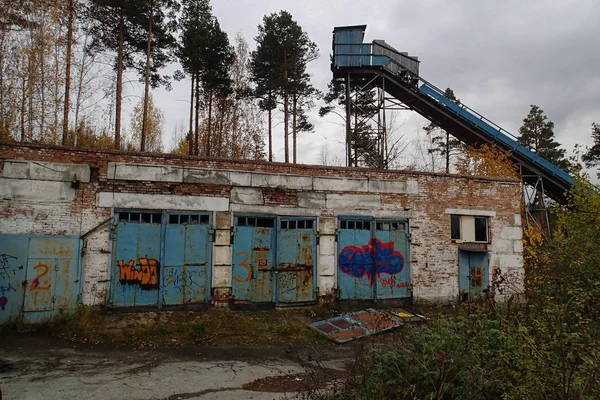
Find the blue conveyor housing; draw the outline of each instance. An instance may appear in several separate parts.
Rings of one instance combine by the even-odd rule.
[[[538,154],[532,151],[512,138],[510,134],[473,110],[460,103],[453,101],[445,96],[443,92],[429,84],[425,83],[420,86],[419,91],[424,94],[431,97],[441,105],[464,120],[472,124],[489,135],[494,142],[498,142],[532,164],[542,169],[547,173],[560,180],[567,186],[573,182],[573,178],[567,173]]]

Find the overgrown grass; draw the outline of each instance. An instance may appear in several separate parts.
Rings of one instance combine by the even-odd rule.
[[[255,345],[327,343],[327,339],[306,325],[319,318],[325,318],[338,312],[337,308],[322,306],[308,308],[260,311],[232,311],[228,309],[209,309],[201,311],[166,311],[131,313],[112,313],[105,310],[79,305],[75,312],[61,313],[51,324],[31,326],[17,324],[5,327],[6,330],[33,331],[50,334],[68,340],[86,343],[107,343],[137,347],[152,347],[191,344],[216,346],[225,345],[246,346]]]

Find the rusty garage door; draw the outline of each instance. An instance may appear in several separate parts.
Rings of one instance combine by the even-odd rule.
[[[464,301],[469,299],[474,296],[481,294],[484,290],[488,288],[489,282],[489,268],[488,253],[484,251],[482,252],[459,250],[459,285],[460,299]]]
[[[275,228],[276,218],[272,216],[236,216],[234,227],[232,295],[235,302],[250,303],[271,303],[275,302],[273,287],[274,275],[276,232]]]
[[[245,304],[295,305],[314,301],[316,290],[315,274],[316,256],[316,218],[282,217],[259,215],[235,215],[233,251],[233,277],[232,288],[234,303]]]
[[[208,299],[207,290],[210,281],[211,249],[211,237],[212,227],[210,223],[210,217],[208,213],[171,213],[167,215],[165,233],[164,270],[161,271],[162,305],[173,305],[205,303]]]
[[[211,253],[212,249],[210,215],[204,212],[181,212],[120,210],[115,212],[114,265],[112,274],[111,305],[115,307],[141,307],[152,306],[157,307],[202,304],[208,300],[210,291]]]
[[[111,294],[113,307],[158,306],[159,295],[162,216],[162,212],[142,212],[120,211],[115,213],[116,223],[116,230],[114,244],[115,261],[112,276],[112,283]]]
[[[302,218],[280,217],[277,241],[277,266],[276,277],[277,295],[276,302],[281,305],[311,302],[315,300],[316,281],[314,277],[316,256],[316,220],[312,218]]]
[[[11,320],[21,319],[27,322],[40,322],[50,319],[60,310],[71,310],[75,309],[81,288],[80,240],[76,237],[38,236],[10,235],[0,235],[0,323],[5,323]]]
[[[406,221],[400,220],[377,220],[366,217],[340,217],[338,235],[338,285],[340,299],[357,300],[397,299],[410,297],[410,270],[408,258],[409,246],[407,226]]]

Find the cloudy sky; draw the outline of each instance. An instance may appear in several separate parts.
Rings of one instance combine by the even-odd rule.
[[[460,1],[408,0],[300,0],[212,0],[213,12],[232,39],[240,31],[253,48],[258,25],[265,14],[288,10],[320,48],[321,57],[310,65],[309,71],[317,88],[324,90],[331,77],[329,62],[333,26],[367,24],[365,42],[381,38],[397,49],[419,57],[422,77],[441,88],[451,87],[461,101],[509,131],[516,134],[532,103],[538,105],[554,123],[557,140],[570,152],[575,144],[591,145],[591,123],[600,121],[600,1],[596,0],[530,0],[464,0]],[[319,163],[322,144],[327,141],[329,160],[344,160],[343,129],[337,116],[320,119],[315,112],[311,121],[316,125],[316,133],[304,134],[299,140],[299,161],[303,163]],[[171,92],[155,91],[156,103],[166,114],[165,141],[169,145],[175,124],[187,122],[187,104],[182,101],[188,98],[189,82],[176,83]],[[413,138],[426,122],[415,113],[406,111],[400,117],[401,133]],[[279,134],[274,143],[276,160],[283,160],[282,140]]]

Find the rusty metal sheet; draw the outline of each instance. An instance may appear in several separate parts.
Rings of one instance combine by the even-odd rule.
[[[309,324],[314,329],[327,336],[334,341],[338,343],[344,343],[356,339],[396,328],[403,324],[400,317],[390,313],[370,308],[370,309],[363,310],[345,314]]]

